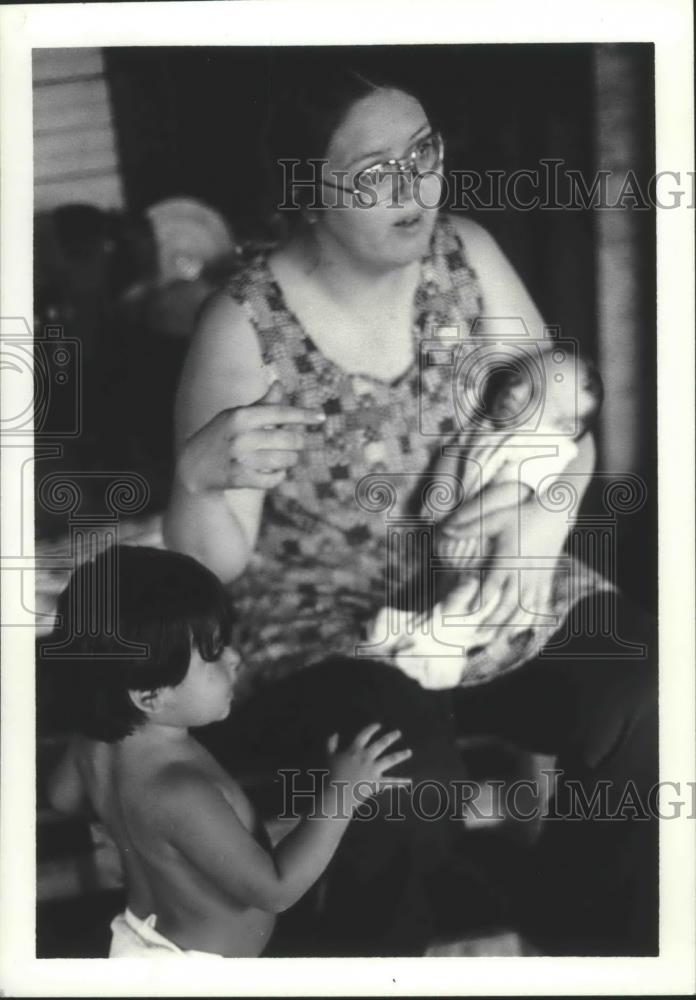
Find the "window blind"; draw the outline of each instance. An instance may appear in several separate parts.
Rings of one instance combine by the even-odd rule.
[[[49,210],[66,203],[88,203],[104,209],[123,207],[123,196],[111,109],[101,49],[95,48],[75,49],[35,49],[33,53],[33,104],[35,211]]]

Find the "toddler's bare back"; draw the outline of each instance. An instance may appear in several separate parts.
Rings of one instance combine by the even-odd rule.
[[[184,950],[192,949],[230,956],[252,957],[261,954],[271,934],[276,920],[273,914],[238,903],[223,891],[182,852],[168,841],[167,828],[173,803],[168,800],[168,771],[190,769],[192,774],[214,786],[238,821],[254,836],[259,828],[252,806],[238,785],[194,739],[190,737],[172,752],[172,748],[152,748],[150,755],[138,752],[141,748],[83,740],[79,744],[79,766],[91,802],[98,816],[115,842],[123,861],[129,907],[136,916],[144,918],[154,913],[157,918],[157,930]],[[181,811],[187,808],[186,800],[178,800],[175,807]]]

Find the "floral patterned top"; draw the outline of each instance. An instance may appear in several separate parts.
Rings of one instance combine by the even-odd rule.
[[[413,359],[408,369],[393,381],[345,372],[321,353],[286,303],[268,264],[268,250],[256,254],[227,282],[227,292],[243,306],[259,338],[264,362],[284,387],[289,404],[324,410],[326,422],[306,429],[307,445],[283,482],[266,494],[257,546],[244,573],[230,585],[239,623],[235,639],[246,667],[242,679],[251,689],[336,653],[392,659],[393,640],[375,643],[375,621],[384,621],[386,609],[426,611],[453,592],[469,569],[439,562],[435,527],[463,498],[462,482],[438,472],[443,445],[458,440],[467,429],[455,395],[462,361],[488,349],[475,330],[483,309],[479,282],[453,224],[446,216],[438,218],[422,268],[413,308]],[[468,649],[460,684],[478,684],[529,661],[550,638],[548,627],[543,633],[501,634],[484,648]],[[73,553],[70,537],[38,545],[37,600],[39,634],[48,633],[57,595],[68,581],[68,566],[95,552]],[[561,629],[574,602],[610,585],[574,556],[557,568],[550,607]],[[121,543],[163,547],[161,515],[122,519],[118,532]],[[112,532],[91,531],[97,549],[113,542]]]
[[[472,328],[483,310],[479,281],[466,256],[465,249],[449,218],[439,217],[422,269],[413,307],[413,361],[405,373],[391,382],[367,375],[348,374],[322,354],[288,306],[262,252],[228,283],[229,294],[242,305],[258,336],[270,377],[279,379],[291,405],[324,410],[326,422],[306,429],[307,446],[285,480],[266,495],[257,547],[244,574],[232,585],[240,623],[237,641],[252,679],[276,678],[335,652],[379,656],[379,649],[363,649],[368,624],[385,604],[424,608],[433,605],[433,572],[422,572],[433,552],[433,532],[437,521],[463,498],[456,482],[434,480],[430,474],[444,443],[462,428],[453,400],[454,368],[452,341],[473,344]],[[528,660],[536,651],[532,642],[492,662],[489,656],[467,671],[467,683],[475,683]],[[443,573],[448,590],[456,586],[456,573]],[[555,601],[567,611],[568,597],[558,592]]]

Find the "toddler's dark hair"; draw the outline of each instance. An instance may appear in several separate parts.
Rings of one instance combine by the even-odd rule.
[[[233,618],[227,594],[216,576],[190,556],[146,547],[115,546],[77,568],[58,601],[59,627],[41,644],[42,668],[59,692],[61,714],[72,729],[92,739],[113,743],[131,733],[146,718],[129,697],[129,691],[147,691],[179,685],[187,674],[193,647],[208,661],[215,660],[230,640]],[[58,643],[66,644],[59,657],[48,655],[48,644],[55,650]],[[146,651],[129,653],[124,643],[143,645]]]

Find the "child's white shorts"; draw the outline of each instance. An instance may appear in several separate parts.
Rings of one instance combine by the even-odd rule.
[[[223,956],[214,953],[192,950],[184,950],[159,933],[155,928],[157,918],[153,913],[143,920],[137,917],[127,908],[123,913],[114,918],[111,924],[112,937],[109,954],[109,958],[133,957],[154,958],[176,957],[183,958],[222,958]]]

